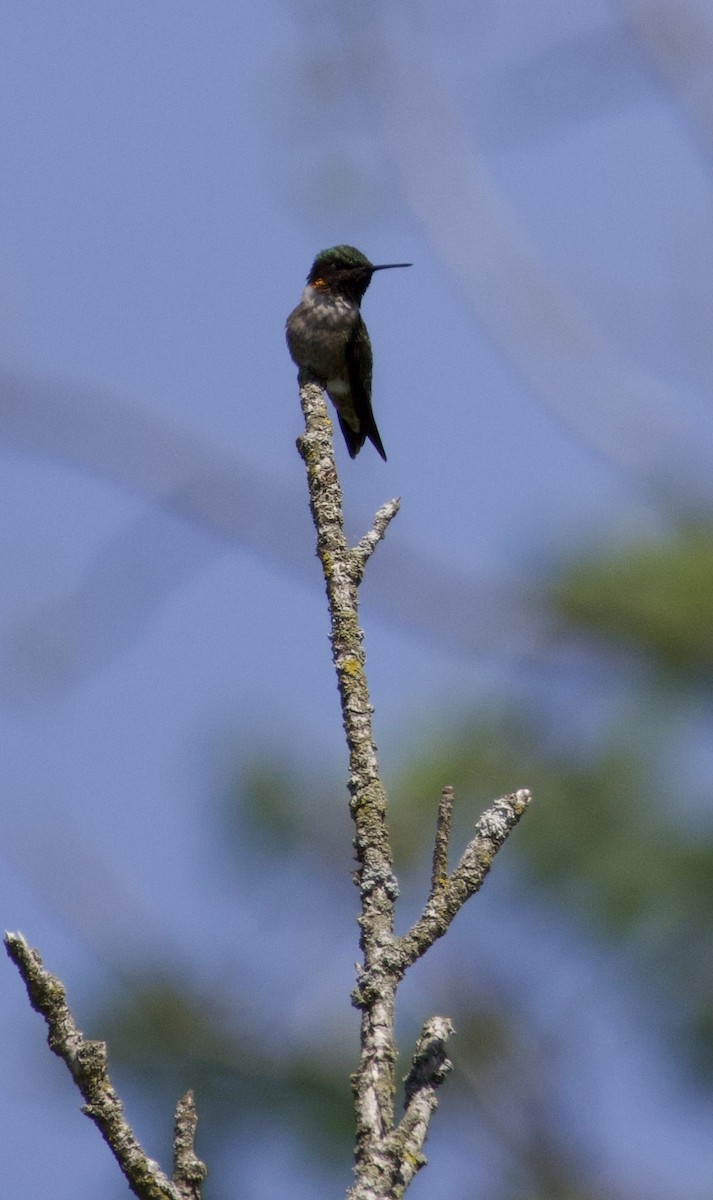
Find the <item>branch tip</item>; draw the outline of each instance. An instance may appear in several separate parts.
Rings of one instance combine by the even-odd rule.
[[[442,789],[438,809],[431,878],[431,897],[446,884],[448,876],[448,860],[454,798],[454,790],[452,786],[447,786]]]
[[[173,1181],[177,1187],[183,1200],[200,1200],[201,1185],[208,1172],[207,1166],[195,1155],[194,1142],[198,1118],[193,1090],[189,1090],[179,1100],[176,1107],[174,1123],[174,1164]]]
[[[385,503],[377,512],[371,528],[350,552],[352,573],[354,580],[357,585],[361,582],[368,561],[379,543],[384,537],[391,522],[400,510],[400,498],[396,497]]]
[[[434,1089],[441,1085],[452,1068],[452,1064],[446,1055],[446,1043],[455,1030],[450,1019],[446,1017],[434,1016],[424,1024],[417,1043],[410,1070],[404,1081],[405,1090],[404,1107],[408,1110],[418,1092],[423,1089]]]

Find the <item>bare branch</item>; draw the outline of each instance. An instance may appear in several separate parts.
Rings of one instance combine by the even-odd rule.
[[[195,1154],[194,1144],[195,1134],[198,1119],[193,1091],[189,1090],[178,1102],[175,1113],[174,1128],[174,1165],[173,1180],[184,1200],[200,1200],[202,1183],[207,1174],[207,1167]]]
[[[398,892],[386,822],[386,796],[379,774],[376,746],[373,737],[362,633],[358,620],[358,593],[352,553],[345,539],[341,490],[334,460],[331,428],[320,383],[300,372],[300,397],[307,430],[297,443],[306,465],[311,509],[317,535],[317,549],[322,565],[329,605],[333,662],[337,673],[343,721],[349,753],[350,810],[355,824],[356,877],[361,899],[360,927],[363,969],[377,984],[368,993],[356,992],[355,1002],[362,1011],[360,1064],[353,1080],[357,1126],[356,1170],[357,1180],[373,1179],[389,1167],[383,1156],[384,1139],[393,1130],[393,1098],[395,1081],[394,1006],[396,978],[384,960],[394,943],[394,904]],[[385,529],[393,514],[387,504],[376,521]],[[371,551],[361,551],[364,563]]]
[[[475,835],[467,847],[458,865],[442,887],[431,894],[422,915],[409,932],[399,940],[399,950],[402,957],[400,965],[402,971],[423,955],[433,942],[445,934],[452,921],[468,899],[482,886],[496,854],[530,803],[531,795],[525,788],[496,801],[477,821]]]
[[[361,894],[360,943],[363,955],[353,1000],[362,1013],[360,1062],[352,1079],[356,1119],[355,1178],[348,1200],[398,1200],[425,1159],[423,1149],[430,1119],[437,1105],[436,1090],[451,1068],[444,1047],[453,1027],[447,1018],[435,1017],[424,1025],[406,1083],[406,1110],[398,1127],[394,1129],[395,1060],[394,1016],[396,989],[406,969],[445,931],[464,901],[480,887],[496,852],[530,800],[525,791],[497,802],[478,822],[476,835],[452,875],[448,877],[448,850],[454,790],[445,788],[441,797],[434,854],[431,895],[420,920],[403,939],[394,934],[394,909],[398,893],[386,820],[386,795],[380,776],[372,729],[362,632],[358,618],[358,588],[367,562],[399,508],[396,500],[379,509],[372,530],[351,550],[344,533],[341,489],[334,462],[331,429],[321,384],[300,370],[300,397],[307,430],[297,444],[306,466],[311,509],[329,604],[333,661],[336,669],[350,765],[350,810],[356,828],[357,883]]]
[[[446,1044],[453,1031],[453,1025],[448,1018],[435,1016],[425,1023],[417,1043],[410,1071],[404,1081],[405,1089],[405,1113],[392,1138],[393,1152],[399,1163],[399,1184],[393,1193],[394,1198],[401,1195],[417,1171],[427,1163],[423,1150],[431,1118],[438,1105],[436,1092],[452,1068],[452,1064],[446,1055]]]
[[[112,1152],[131,1190],[139,1200],[191,1200],[200,1194],[182,1191],[164,1175],[157,1163],[149,1158],[140,1145],[124,1116],[123,1106],[112,1085],[108,1074],[106,1044],[87,1040],[77,1026],[67,1004],[65,988],[59,979],[45,969],[38,951],[31,948],[20,933],[5,933],[5,944],[8,955],[17,967],[25,983],[32,1007],[45,1018],[48,1028],[48,1043],[52,1051],[64,1060],[85,1102],[81,1109],[97,1126]]]
[[[439,803],[432,868],[431,891],[431,898],[436,891],[443,887],[447,881],[450,837],[454,799],[453,787],[445,786],[442,791]]]
[[[352,550],[351,554],[354,578],[357,585],[361,582],[368,559],[370,558],[379,542],[383,539],[390,523],[397,514],[400,507],[400,498],[394,498],[381,507],[377,512],[371,529]]]

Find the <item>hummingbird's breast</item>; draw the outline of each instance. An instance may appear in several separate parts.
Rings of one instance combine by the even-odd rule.
[[[360,319],[359,307],[347,298],[307,285],[300,303],[287,320],[287,339],[292,358],[299,366],[311,371],[326,381],[344,380],[344,386],[348,391],[346,357],[346,348],[355,325]]]

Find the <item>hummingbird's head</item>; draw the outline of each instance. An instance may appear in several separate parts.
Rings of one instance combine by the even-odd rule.
[[[317,255],[307,279],[309,285],[318,289],[344,295],[358,303],[362,298],[371,280],[373,273],[378,270],[409,266],[412,264],[390,264],[374,265],[357,249],[348,245],[340,245],[323,251]]]

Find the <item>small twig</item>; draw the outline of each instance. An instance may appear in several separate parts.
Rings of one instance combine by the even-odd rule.
[[[528,790],[522,789],[496,801],[477,821],[475,835],[468,845],[456,868],[441,887],[431,894],[421,916],[408,933],[399,939],[400,970],[404,971],[428,950],[437,939],[444,935],[454,918],[466,902],[482,885],[488,873],[496,854],[529,805],[532,796]]]
[[[423,1151],[431,1118],[438,1105],[436,1092],[453,1067],[446,1054],[446,1044],[453,1031],[453,1025],[448,1018],[435,1016],[425,1023],[417,1043],[410,1071],[405,1079],[404,1115],[390,1140],[393,1154],[399,1164],[398,1179],[391,1194],[395,1200],[403,1194],[414,1175],[427,1161]]]
[[[174,1122],[174,1161],[173,1180],[185,1200],[200,1200],[201,1186],[207,1174],[207,1167],[195,1154],[194,1142],[197,1123],[197,1114],[193,1091],[189,1090],[177,1103]]]
[[[38,951],[31,948],[20,933],[6,933],[5,938],[7,953],[18,969],[25,983],[32,1007],[44,1017],[48,1027],[48,1043],[52,1051],[64,1060],[85,1102],[81,1109],[97,1126],[112,1152],[131,1190],[139,1200],[185,1200],[200,1196],[198,1192],[184,1193],[166,1177],[157,1163],[149,1158],[140,1145],[124,1116],[122,1104],[111,1083],[107,1068],[107,1052],[105,1043],[85,1039],[75,1022],[67,1004],[65,988],[59,979],[45,969]]]
[[[351,551],[351,557],[353,577],[357,585],[361,583],[367,563],[380,541],[384,538],[389,525],[400,509],[400,498],[395,498],[386,503],[377,511],[372,528]]]
[[[432,867],[431,888],[430,897],[447,883],[449,849],[454,799],[454,789],[450,786],[445,786],[441,793],[439,804]]]

